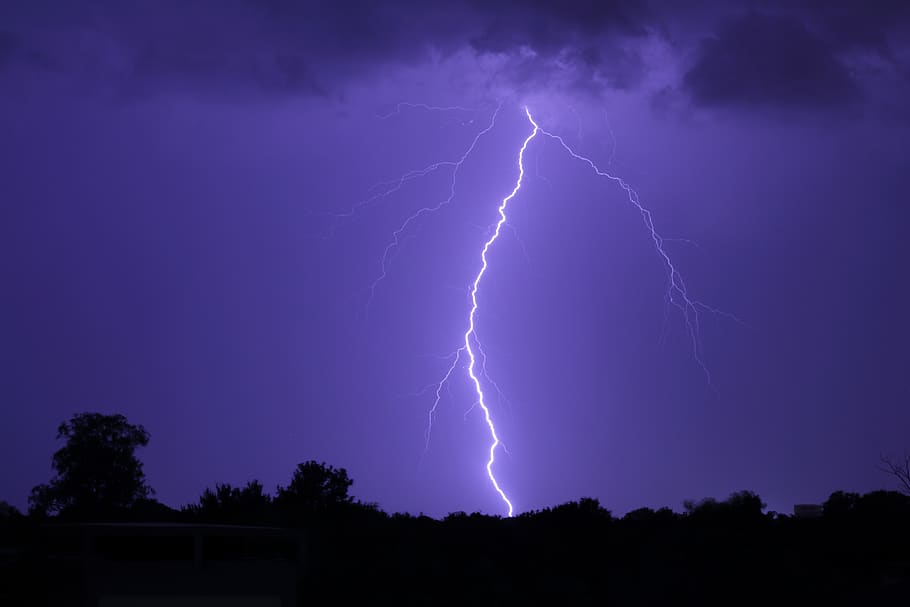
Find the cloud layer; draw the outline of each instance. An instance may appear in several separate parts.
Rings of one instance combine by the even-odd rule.
[[[52,69],[140,94],[166,89],[271,95],[331,95],[360,78],[382,76],[383,72],[467,53],[478,60],[477,70],[484,58],[496,57],[495,70],[480,77],[504,81],[517,88],[564,86],[590,92],[641,87],[651,71],[662,68],[646,57],[647,46],[657,41],[675,50],[667,59],[676,72],[676,90],[699,107],[810,109],[849,106],[861,99],[868,70],[901,76],[906,73],[906,42],[910,13],[904,2],[879,2],[870,8],[859,2],[701,2],[683,9],[673,2],[566,0],[556,3],[545,0],[489,2],[466,0],[431,3],[403,0],[392,2],[309,0],[142,1],[75,0],[62,9],[53,2],[41,1],[0,8],[0,70]]]

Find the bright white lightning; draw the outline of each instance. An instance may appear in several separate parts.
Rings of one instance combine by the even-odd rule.
[[[464,345],[455,352],[452,364],[436,387],[436,398],[430,411],[426,437],[428,446],[433,419],[441,398],[442,387],[448,382],[459,363],[462,353],[466,353],[469,359],[468,374],[474,386],[477,396],[476,406],[481,408],[492,439],[486,469],[490,482],[508,508],[508,517],[513,515],[513,505],[499,484],[493,472],[496,450],[502,444],[498,435],[486,402],[482,384],[475,370],[477,362],[474,347],[481,356],[481,374],[501,393],[500,389],[486,374],[485,365],[486,359],[476,333],[475,319],[478,306],[477,294],[480,283],[488,268],[487,253],[498,238],[507,219],[506,212],[510,201],[517,195],[523,184],[524,172],[524,154],[530,142],[540,133],[557,141],[570,156],[587,164],[598,176],[607,178],[616,183],[624,190],[629,201],[639,212],[665,267],[668,276],[667,301],[681,310],[692,344],[694,357],[707,378],[708,384],[712,386],[710,372],[701,354],[699,316],[700,309],[738,319],[704,304],[690,297],[685,282],[663,246],[665,241],[654,225],[651,211],[642,205],[636,191],[621,178],[600,169],[594,161],[575,152],[561,137],[539,127],[526,106],[525,113],[533,129],[520,148],[518,156],[519,176],[512,191],[502,201],[498,209],[499,217],[492,235],[484,244],[481,254],[482,265],[472,284],[471,293],[471,305],[468,327],[464,337]]]
[[[540,130],[526,107],[525,112],[534,129],[524,141],[519,151],[518,160],[519,175],[513,189],[502,201],[497,210],[500,217],[490,238],[485,242],[481,252],[481,267],[472,284],[471,295],[472,306],[469,315],[468,328],[464,335],[464,350],[469,357],[468,374],[474,385],[477,396],[477,405],[481,408],[492,439],[489,449],[489,456],[486,466],[487,474],[493,486],[508,509],[508,517],[513,515],[513,505],[500,486],[493,472],[493,466],[495,462],[495,453],[501,442],[498,436],[488,407],[480,380],[475,372],[476,360],[474,346],[480,349],[479,342],[476,337],[475,318],[478,306],[477,293],[481,281],[488,268],[487,252],[499,237],[503,224],[507,221],[506,211],[509,203],[517,194],[522,186],[524,175],[524,154],[530,141],[535,138]],[[451,374],[453,366],[447,375]]]
[[[486,357],[476,330],[476,319],[480,284],[489,266],[488,253],[501,234],[503,226],[507,226],[507,209],[522,187],[525,173],[524,158],[527,146],[540,133],[556,141],[572,157],[588,165],[597,176],[606,178],[618,184],[625,192],[629,201],[639,212],[665,268],[668,279],[666,301],[681,310],[692,345],[694,357],[712,387],[710,373],[701,353],[699,318],[700,309],[741,322],[736,316],[714,309],[689,296],[685,282],[663,246],[674,239],[664,239],[655,228],[651,211],[641,204],[637,192],[622,179],[599,168],[593,160],[574,151],[562,137],[539,127],[526,106],[524,110],[532,129],[521,145],[518,155],[518,177],[512,190],[501,202],[498,208],[499,219],[493,227],[492,234],[482,247],[480,268],[471,285],[470,293],[471,303],[463,345],[449,355],[452,360],[441,380],[424,388],[420,394],[432,389],[436,397],[428,413],[424,454],[428,450],[434,419],[445,388],[466,354],[468,375],[475,389],[476,399],[467,413],[480,406],[491,437],[486,469],[489,480],[508,510],[508,517],[514,514],[513,505],[499,483],[493,471],[497,449],[504,446],[497,432],[486,399],[481,378],[498,392],[501,401],[505,399],[501,389],[486,373]],[[385,188],[370,198],[357,204],[341,217],[353,215],[360,207],[398,191],[409,181],[426,175],[444,167],[452,167],[452,177],[448,198],[434,205],[423,207],[406,218],[393,233],[380,258],[380,273],[369,288],[371,300],[379,283],[386,277],[391,254],[400,245],[402,236],[408,227],[423,216],[439,210],[454,201],[456,180],[459,171],[477,145],[480,138],[494,128],[501,103],[493,113],[488,126],[476,134],[470,145],[458,160],[437,162],[406,173],[397,180],[383,184]],[[401,103],[387,118],[400,112],[403,107],[408,107],[439,111],[471,111],[458,106],[440,107],[421,104]],[[610,162],[615,152],[615,137]]]

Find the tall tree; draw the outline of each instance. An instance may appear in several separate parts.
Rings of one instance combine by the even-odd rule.
[[[143,426],[129,423],[123,415],[108,415],[96,413],[80,413],[58,427],[57,438],[67,441],[53,456],[52,467],[56,474],[49,483],[36,486],[29,497],[30,512],[40,515],[66,515],[84,518],[100,518],[130,508],[149,498],[154,492],[147,484],[142,464],[135,454],[137,447],[148,445],[149,435]]]
[[[312,460],[298,465],[293,474],[291,481],[287,487],[278,487],[275,502],[280,511],[292,522],[298,522],[311,516],[338,512],[353,503],[353,497],[348,494],[353,481],[349,477],[346,470]]]

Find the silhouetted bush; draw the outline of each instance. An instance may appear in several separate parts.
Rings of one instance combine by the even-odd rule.
[[[888,525],[901,520],[906,521],[910,520],[910,496],[894,491],[879,490],[862,495],[857,501],[854,507],[855,514],[862,519]]]
[[[275,518],[272,506],[272,497],[264,492],[262,484],[254,479],[241,488],[233,487],[227,484],[216,484],[214,490],[206,488],[197,504],[186,507],[183,511],[194,520],[223,524],[267,525],[274,523]]]
[[[846,517],[854,513],[860,498],[860,494],[837,491],[830,495],[823,505],[824,517],[836,519]]]
[[[741,491],[731,494],[726,501],[718,501],[713,498],[706,498],[699,501],[686,500],[683,505],[686,513],[686,518],[693,522],[710,524],[749,523],[763,519],[763,510],[766,506],[757,494],[749,491]]]

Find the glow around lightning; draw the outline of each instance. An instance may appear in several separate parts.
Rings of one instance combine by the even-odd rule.
[[[480,407],[491,438],[486,466],[486,471],[490,482],[506,507],[510,518],[514,512],[513,505],[494,474],[497,450],[504,446],[497,432],[489,407],[481,378],[503,398],[502,390],[486,373],[486,357],[477,333],[476,318],[479,306],[478,295],[484,277],[489,267],[488,254],[498,239],[506,222],[509,204],[519,193],[523,185],[525,173],[524,156],[531,141],[541,134],[555,141],[573,158],[587,165],[595,174],[618,184],[626,194],[628,200],[639,212],[665,268],[668,280],[666,302],[681,311],[692,346],[694,358],[705,374],[708,384],[712,386],[710,373],[702,355],[700,342],[699,311],[706,311],[727,316],[738,321],[736,317],[708,306],[690,297],[684,280],[664,246],[665,240],[656,229],[651,211],[642,205],[636,191],[621,178],[601,169],[593,160],[576,152],[562,137],[540,127],[534,119],[529,109],[525,106],[524,111],[532,129],[519,148],[517,160],[518,175],[513,188],[501,201],[498,207],[498,218],[489,237],[484,243],[480,253],[481,265],[470,287],[470,307],[463,344],[450,355],[452,362],[441,379],[427,388],[434,388],[435,399],[429,411],[425,438],[427,450],[435,416],[442,398],[442,394],[462,360],[462,356],[467,356],[467,372],[476,393],[476,400],[471,408]],[[493,113],[488,126],[476,134],[469,147],[458,160],[433,163],[421,169],[408,172],[396,181],[385,184],[386,188],[350,210],[352,214],[361,206],[397,191],[408,181],[424,176],[442,167],[452,167],[452,178],[449,197],[434,205],[426,206],[409,215],[393,233],[380,260],[380,273],[369,289],[371,300],[377,286],[386,276],[391,253],[400,246],[402,233],[423,215],[435,212],[454,201],[457,174],[482,137],[494,128],[501,103]],[[395,112],[382,118],[392,117],[406,107],[440,111],[472,111],[458,106],[443,107],[404,103],[397,106]]]

